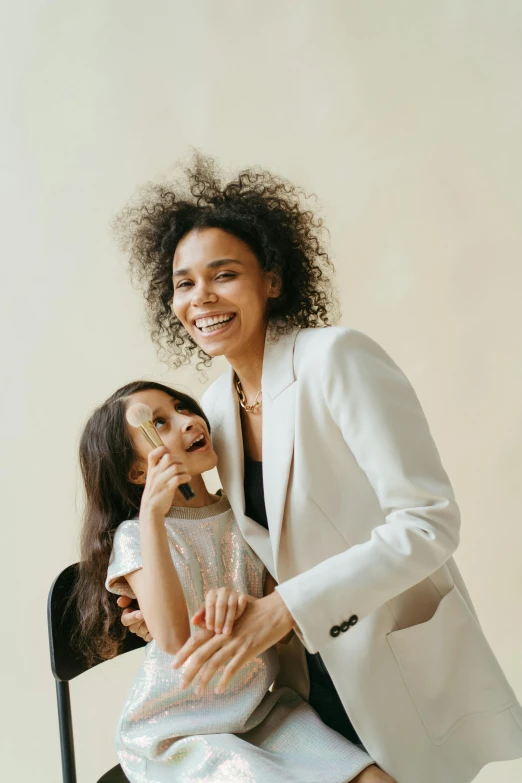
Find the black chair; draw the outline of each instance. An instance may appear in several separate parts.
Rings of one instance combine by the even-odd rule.
[[[69,599],[73,587],[78,577],[78,564],[73,564],[60,573],[51,587],[48,600],[48,628],[50,648],[51,666],[56,683],[63,779],[63,783],[77,783],[69,681],[101,662],[101,660],[89,666],[72,646],[72,633],[78,622],[76,607]],[[116,765],[99,779],[98,783],[124,783],[128,781],[120,766]],[[128,633],[122,646],[121,654],[131,651],[145,645],[144,640],[134,634]]]

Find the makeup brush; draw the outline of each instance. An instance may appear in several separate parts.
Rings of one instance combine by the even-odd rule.
[[[154,448],[165,446],[152,421],[152,411],[150,407],[142,403],[135,403],[128,408],[126,412],[126,418],[129,424],[136,428],[140,428],[150,444]],[[189,483],[180,484],[179,489],[187,501],[196,496]]]

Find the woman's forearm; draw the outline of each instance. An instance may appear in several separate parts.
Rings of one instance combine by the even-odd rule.
[[[142,568],[128,577],[131,586],[137,596],[147,625],[151,634],[162,650],[174,656],[190,636],[189,618],[183,590],[171,556],[163,516],[145,513],[140,516],[140,532],[142,559]]]
[[[277,582],[267,570],[264,583],[264,597],[273,593],[278,584]],[[286,644],[290,642],[294,635],[294,629],[291,629],[288,633],[279,640],[279,643]]]

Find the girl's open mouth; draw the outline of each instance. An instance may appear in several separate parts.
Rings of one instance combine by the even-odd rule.
[[[192,443],[190,447],[185,450],[190,453],[201,450],[203,448],[207,445],[207,440],[204,434],[202,434]]]

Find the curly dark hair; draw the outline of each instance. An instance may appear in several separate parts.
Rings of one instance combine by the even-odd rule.
[[[214,160],[197,153],[179,181],[172,184],[150,184],[140,191],[136,202],[129,204],[115,220],[113,225],[121,246],[131,256],[129,265],[133,281],[144,292],[151,335],[163,360],[171,360],[176,367],[187,364],[196,350],[202,366],[209,366],[212,360],[194,341],[172,311],[173,294],[172,263],[177,244],[189,231],[206,228],[219,228],[233,234],[247,244],[256,256],[262,269],[275,275],[281,282],[281,293],[276,299],[269,299],[267,315],[274,335],[290,331],[294,327],[323,327],[336,320],[337,304],[332,285],[332,265],[321,241],[324,223],[303,205],[308,198],[303,190],[269,172],[255,168],[245,169],[225,185]]]

